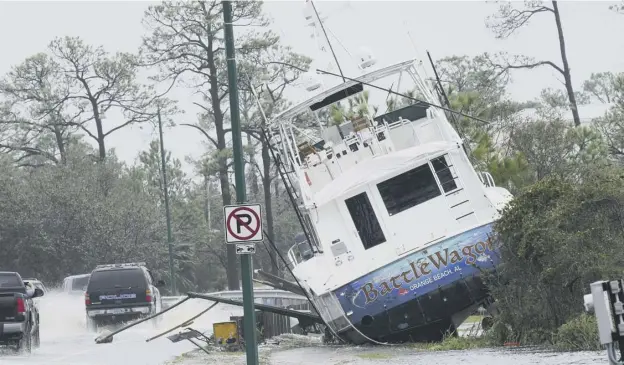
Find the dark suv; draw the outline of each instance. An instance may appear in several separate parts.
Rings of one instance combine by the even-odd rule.
[[[160,311],[162,307],[162,301],[158,287],[165,285],[163,280],[155,281],[150,271],[146,268],[145,263],[127,263],[123,264],[99,265],[92,272],[85,292],[86,322],[89,330],[96,330],[99,325],[123,322],[151,315]]]

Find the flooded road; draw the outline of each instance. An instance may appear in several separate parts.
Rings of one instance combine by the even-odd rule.
[[[606,352],[590,352],[560,353],[529,348],[516,348],[482,349],[451,351],[425,351],[414,346],[322,346],[319,339],[295,335],[284,335],[279,337],[280,345],[259,345],[260,364],[267,365],[341,365],[353,364],[376,365],[388,364],[399,365],[429,364],[442,365],[535,365],[568,365],[572,364],[585,365],[608,365]],[[198,352],[188,353],[175,361],[175,365],[195,365],[214,364],[245,365],[246,361],[244,352],[233,353],[214,351],[209,355]]]
[[[329,365],[360,364],[374,365],[379,364],[407,365],[420,364],[453,365],[459,364],[466,365],[529,365],[538,364],[542,365],[599,364],[604,365],[608,364],[606,352],[557,353],[549,352],[536,352],[532,350],[517,349],[487,350],[482,349],[465,351],[422,352],[408,347],[355,347],[351,348],[304,348],[287,350],[273,353],[270,358],[270,365],[310,365],[325,364]]]
[[[114,336],[114,342],[107,344],[97,344],[93,341],[98,335],[110,329],[99,329],[97,333],[87,331],[85,324],[85,312],[83,299],[80,295],[74,297],[56,293],[48,293],[44,297],[37,299],[40,310],[41,322],[41,347],[33,350],[32,354],[16,354],[11,351],[0,350],[0,365],[44,365],[48,364],[79,365],[156,365],[165,363],[195,347],[187,341],[172,344],[165,336],[147,343],[146,339],[166,330],[190,318],[209,306],[212,302],[197,300],[191,300],[165,314],[161,323],[156,327],[148,321]],[[211,330],[213,322],[227,321],[231,315],[242,315],[242,309],[224,305],[218,305],[195,322],[191,327],[201,330]]]
[[[108,344],[95,344],[94,339],[100,334],[111,329],[101,329],[96,333],[86,331],[83,297],[72,297],[62,294],[50,293],[38,300],[41,316],[41,347],[29,355],[0,351],[0,365],[45,365],[49,364],[76,365],[157,365],[171,363],[178,365],[220,364],[245,365],[245,353],[214,353],[209,356],[202,353],[192,353],[186,356],[179,356],[195,349],[193,345],[187,342],[171,343],[165,336],[147,343],[146,339],[181,323],[211,305],[209,301],[191,300],[168,312],[157,327],[147,322],[116,335],[113,342]],[[599,364],[608,364],[605,352],[558,353],[512,348],[507,349],[434,352],[426,352],[407,346],[382,346],[334,347],[320,346],[320,339],[313,340],[309,337],[292,346],[285,340],[278,346],[260,346],[262,363],[274,365],[300,365],[391,364],[484,365],[515,364],[519,365],[540,364],[546,365]],[[230,316],[242,315],[242,308],[224,305],[218,305],[190,326],[196,329],[211,332],[212,323],[230,320]]]
[[[585,365],[608,365],[606,352],[555,353],[530,349],[481,349],[461,351],[451,351],[427,352],[404,346],[383,347],[377,346],[345,347],[332,347],[318,346],[312,347],[293,348],[286,350],[277,348],[269,349],[260,347],[260,363],[267,365],[340,365],[354,364],[375,365],[389,364],[398,365],[430,364],[435,365],[536,365],[568,365],[572,364]],[[246,365],[245,353],[212,353],[211,355],[195,352],[175,361],[175,365],[194,365],[215,364]]]

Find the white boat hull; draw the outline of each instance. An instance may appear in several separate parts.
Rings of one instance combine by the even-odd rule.
[[[431,246],[404,256],[395,261],[333,291],[314,299],[322,317],[345,340],[355,343],[364,343],[372,340],[385,342],[428,341],[440,340],[446,331],[455,329],[480,305],[490,300],[486,287],[481,278],[482,272],[494,269],[499,262],[496,246],[496,240],[492,230],[493,222],[444,240]]]

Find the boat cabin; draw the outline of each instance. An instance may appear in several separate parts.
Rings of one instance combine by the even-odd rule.
[[[462,140],[447,120],[445,115],[428,104],[417,103],[371,118],[360,116],[341,124],[323,128],[321,140],[304,142],[296,145],[296,153],[290,153],[298,175],[299,189],[304,206],[302,210],[305,225],[311,242],[303,235],[299,236],[289,253],[296,275],[302,277],[314,292],[323,293],[336,288],[395,260],[399,257],[422,249],[467,230],[492,221],[498,213],[492,198],[496,192],[486,190],[493,187],[493,181],[487,173],[476,172],[463,149]],[[339,98],[330,95],[318,103],[310,103],[310,109],[336,102]]]

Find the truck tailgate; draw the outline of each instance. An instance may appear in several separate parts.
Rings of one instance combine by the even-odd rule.
[[[16,293],[0,293],[0,322],[10,321],[14,321],[17,314],[16,311],[17,307],[16,302]]]

